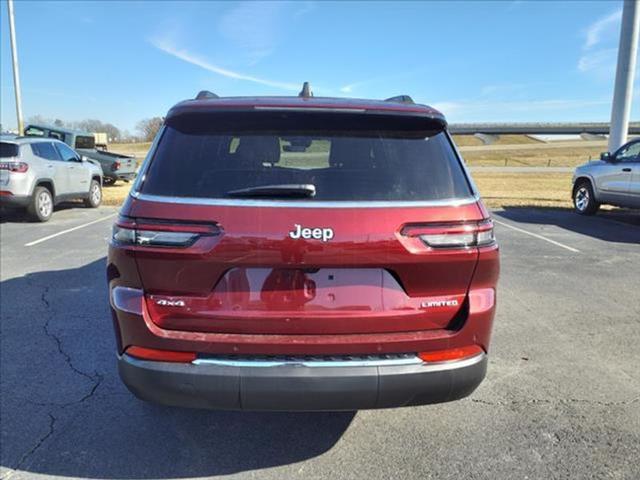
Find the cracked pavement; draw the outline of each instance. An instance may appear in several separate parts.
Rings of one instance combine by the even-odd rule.
[[[27,248],[23,244],[112,213],[114,209],[77,209],[58,210],[49,224],[22,223],[11,217],[0,224],[0,314],[0,475],[1,479],[46,478],[134,479],[215,477],[280,479],[285,478],[414,478],[541,479],[586,478],[639,479],[640,473],[640,226],[621,222],[617,213],[584,218],[562,211],[539,209],[514,209],[494,212],[498,220],[576,248],[578,254],[498,225],[503,267],[488,377],[470,398],[449,404],[392,410],[313,414],[212,412],[161,407],[136,400],[119,381],[114,356],[115,343],[108,307],[105,276],[106,239],[112,223],[107,220]]]

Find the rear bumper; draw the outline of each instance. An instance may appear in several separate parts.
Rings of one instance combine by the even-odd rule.
[[[0,195],[0,205],[8,207],[24,207],[28,206],[31,200],[31,196],[27,195]],[[0,190],[2,190],[1,186]]]
[[[140,360],[125,354],[118,358],[119,374],[129,390],[141,399],[167,405],[196,408],[235,410],[311,411],[330,410],[353,410],[396,407],[447,402],[465,397],[473,392],[485,376],[487,364],[486,353],[458,361],[434,364],[423,363],[396,365],[320,366],[290,365],[260,366],[260,362],[246,362],[221,364],[216,362],[173,363]]]
[[[130,181],[135,179],[137,173],[133,172],[119,172],[115,171],[117,172],[111,172],[103,175],[106,177],[109,177],[114,178],[120,180]]]

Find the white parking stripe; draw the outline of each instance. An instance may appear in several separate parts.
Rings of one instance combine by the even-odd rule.
[[[503,222],[493,219],[494,223],[496,223],[511,229],[519,232],[539,239],[555,245],[562,248],[575,253],[581,253],[579,250],[556,241],[538,234],[525,230]]]
[[[25,244],[25,247],[33,246],[51,239],[82,228],[95,224],[114,217],[118,214],[115,213],[110,215],[109,215],[87,223],[65,230],[56,233]]]

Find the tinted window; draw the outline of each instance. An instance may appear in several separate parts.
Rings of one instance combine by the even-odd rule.
[[[337,121],[314,122],[313,129],[306,129],[304,123],[309,116],[301,116],[295,121],[276,119],[264,123],[270,130],[258,130],[252,124],[250,130],[242,130],[242,123],[190,121],[174,122],[166,126],[141,188],[143,193],[184,197],[226,198],[231,190],[274,184],[314,184],[317,194],[302,201],[358,201],[362,200],[401,201],[439,200],[470,197],[472,191],[445,132],[425,130],[421,125],[387,130],[379,127],[398,127],[393,120],[368,124],[370,118],[361,114],[349,124],[341,118],[340,130],[334,130]],[[233,127],[233,131],[221,131],[220,125]]]
[[[63,161],[69,161],[74,160],[78,158],[78,156],[74,150],[73,150],[65,144],[63,143],[56,143],[55,145]]]
[[[25,135],[28,136],[44,136],[45,132],[41,129],[33,126],[28,126],[25,130]]]
[[[95,148],[95,138],[92,136],[77,136],[76,139],[75,144],[75,148],[80,149],[91,149]]]
[[[49,131],[48,136],[48,137],[56,139],[64,142],[65,140],[65,134],[61,132],[55,131]]]
[[[9,143],[0,143],[0,158],[8,158],[15,157],[19,156],[19,148],[17,144]]]
[[[629,145],[621,150],[618,154],[616,158],[617,161],[626,162],[631,162],[635,161],[640,153],[640,142],[636,142]]]
[[[36,143],[30,143],[33,154],[37,156],[44,159],[50,160],[54,160],[58,161],[62,159],[61,158],[54,146],[52,142],[40,142]]]

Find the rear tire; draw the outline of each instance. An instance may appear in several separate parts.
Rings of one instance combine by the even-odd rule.
[[[100,183],[96,180],[92,180],[90,186],[89,195],[84,201],[84,205],[89,208],[96,208],[100,206],[102,199],[102,192]]]
[[[573,202],[575,211],[579,214],[584,215],[593,215],[598,211],[600,204],[596,201],[591,183],[589,180],[581,180],[576,183],[573,190]]]
[[[53,211],[53,197],[50,191],[45,187],[37,186],[34,191],[31,201],[27,209],[28,216],[34,221],[45,222],[51,218]]]

